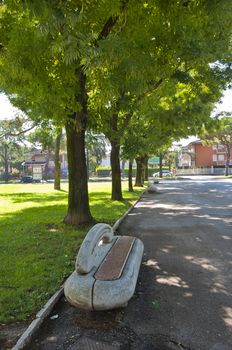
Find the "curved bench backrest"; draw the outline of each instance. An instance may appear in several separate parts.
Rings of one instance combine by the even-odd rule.
[[[77,256],[75,267],[76,271],[80,274],[85,274],[89,273],[99,260],[104,258],[105,254],[106,254],[104,249],[101,249],[101,246],[98,245],[102,241],[103,244],[112,242],[113,236],[113,230],[111,226],[107,224],[102,223],[98,223],[90,229],[83,241]]]

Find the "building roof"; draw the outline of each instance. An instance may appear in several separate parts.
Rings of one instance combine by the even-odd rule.
[[[44,161],[37,161],[31,160],[27,160],[23,162],[22,165],[44,165],[47,163]]]
[[[160,160],[160,158],[158,157],[151,157],[153,158],[149,158],[148,163],[152,165],[154,165],[159,164]]]
[[[191,142],[188,144],[188,146],[196,144],[202,144],[202,141],[200,140],[196,140]]]

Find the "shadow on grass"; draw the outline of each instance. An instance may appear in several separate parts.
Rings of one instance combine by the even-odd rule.
[[[1,194],[1,197],[7,199],[11,200],[14,203],[35,202],[41,203],[42,202],[62,201],[68,198],[68,192],[65,190],[60,190],[62,191],[46,194],[48,193],[35,193],[31,192],[25,193],[26,192],[15,193],[11,193]],[[90,204],[91,202],[92,201],[96,201],[111,200],[111,196],[109,192],[105,191],[97,191],[93,192],[90,192],[89,196],[90,200]],[[123,192],[124,199],[118,203],[127,203],[128,201],[132,201],[136,199],[141,191],[137,190],[136,189],[133,193],[126,191]],[[111,203],[115,203],[118,201],[115,201]]]
[[[24,192],[20,193],[13,193],[15,194],[9,193],[5,194],[1,194],[1,198],[2,197],[6,199],[10,199],[13,203],[21,203],[29,201],[29,202],[56,201],[62,200],[67,198],[67,192],[63,190],[61,193],[48,193],[50,194],[44,193],[35,193],[31,192],[27,193]]]
[[[73,227],[67,226],[62,223],[64,217],[67,211],[67,206],[65,202],[67,195],[63,193],[48,194],[44,193],[19,193],[11,195],[7,194],[1,196],[7,198],[13,202],[12,206],[21,203],[33,202],[30,208],[19,208],[18,211],[4,213],[1,215],[0,236],[0,261],[2,273],[0,279],[0,299],[1,309],[0,322],[7,322],[26,319],[41,308],[41,307],[62,283],[74,268],[74,262],[76,253],[83,239],[89,228],[82,230]],[[114,223],[130,206],[132,201],[136,199],[138,192],[134,193],[124,192],[125,200],[120,202],[112,201],[108,192],[94,192],[90,193],[90,205],[92,214],[98,222]],[[39,205],[44,202],[43,206]]]

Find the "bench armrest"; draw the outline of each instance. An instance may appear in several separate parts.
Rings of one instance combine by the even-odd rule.
[[[75,267],[77,273],[81,274],[85,274],[89,273],[96,264],[99,259],[103,259],[106,253],[105,249],[102,249],[100,244],[101,240],[103,245],[111,242],[113,238],[113,230],[111,226],[103,223],[99,223],[92,228],[90,230],[83,241],[77,256]]]

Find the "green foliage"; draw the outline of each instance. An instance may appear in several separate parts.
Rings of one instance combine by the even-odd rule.
[[[111,167],[103,166],[98,166],[97,168],[96,166],[96,171],[109,170],[111,170]]]
[[[135,1],[106,0],[94,1],[85,0],[77,4],[75,0],[65,1],[20,1],[6,0],[0,6],[1,27],[0,86],[11,98],[14,103],[36,119],[55,119],[61,126],[68,121],[76,128],[86,128],[86,122],[90,128],[105,134],[111,142],[130,144],[127,148],[128,157],[132,157],[131,152],[131,144],[125,132],[129,127],[136,137],[136,147],[140,145],[140,150],[133,149],[133,154],[144,152],[145,148],[161,149],[168,146],[173,138],[178,138],[197,133],[202,125],[206,125],[215,102],[219,100],[222,90],[231,79],[231,42],[232,2],[227,0],[215,1],[177,1],[149,0],[145,2]],[[79,120],[76,116],[80,116],[80,109],[83,113]],[[134,133],[132,127],[138,128]]]
[[[88,77],[88,90],[95,117],[96,108],[100,108],[102,114],[112,115],[120,100],[121,129],[126,118],[137,107],[138,97],[156,94],[156,83],[161,80],[163,84],[171,77],[183,83],[189,83],[195,69],[198,75],[200,67],[205,67],[211,62],[220,61],[224,63],[231,61],[228,50],[231,30],[231,3],[226,0],[220,1],[220,6],[213,2],[198,1],[185,4],[181,1],[169,2],[159,0],[146,2],[101,0],[92,2],[84,1],[79,5],[73,0],[68,2],[60,1],[17,1],[7,0],[0,6],[1,26],[0,30],[2,49],[0,64],[0,85],[11,96],[14,103],[35,118],[55,118],[61,122],[80,107],[76,99],[79,90],[77,70],[82,66]],[[111,131],[109,117],[98,121],[99,127],[106,133]],[[103,32],[110,18],[115,18],[115,23],[108,36],[103,39]],[[166,87],[162,92],[163,97],[167,94]],[[106,105],[112,105],[103,113]],[[90,123],[96,122],[94,116]]]
[[[106,155],[106,148],[108,144],[106,139],[103,135],[92,133],[94,132],[87,131],[86,136],[86,150],[87,160],[89,172],[95,172],[96,168],[101,164],[102,160]]]
[[[108,178],[111,174],[111,167],[98,166],[97,168],[96,166],[96,170],[97,176],[101,177],[102,176],[108,176]]]
[[[34,132],[30,134],[28,139],[35,147],[39,147],[42,148],[43,151],[49,149],[54,149],[54,135],[52,134],[52,130],[47,128],[41,127],[43,128],[37,128]]]
[[[232,147],[232,116],[225,116],[220,119],[215,119],[207,132],[207,129],[201,136],[204,141],[209,144],[219,144],[227,146]],[[212,126],[214,126],[214,131],[212,127]]]
[[[120,1],[115,1],[113,6],[112,1],[102,1],[93,3],[85,0],[81,6],[77,5],[75,1],[63,2],[52,1],[32,2],[16,2],[8,0],[0,7],[1,25],[0,29],[3,52],[0,62],[1,69],[0,80],[0,86],[12,97],[12,102],[26,112],[33,118],[54,118],[61,123],[70,115],[79,110],[80,106],[76,98],[79,91],[79,84],[78,68],[83,67],[96,53],[96,41],[109,17],[118,15],[121,5]]]
[[[54,153],[57,134],[60,132],[61,128],[52,124],[51,121],[42,121],[36,128],[35,130],[28,135],[28,141],[36,148],[41,148],[43,152],[44,151],[52,152]],[[64,139],[64,135],[62,135],[62,149],[65,150],[66,148],[66,144]]]
[[[24,143],[26,138],[25,133],[28,129],[30,130],[33,126],[30,121],[28,121],[25,117],[21,117],[17,116],[15,119],[11,120],[6,119],[0,121],[0,164],[3,169],[3,179],[7,182],[12,175],[13,169],[21,170],[21,164],[24,158],[24,154],[27,148]]]
[[[177,151],[172,151],[168,150],[165,152],[164,153],[163,157],[165,165],[167,165],[170,170],[171,170],[171,168],[176,166],[178,158],[178,154]]]

